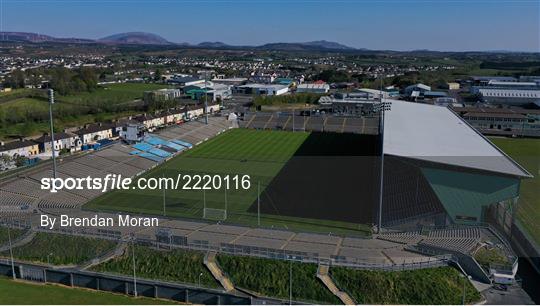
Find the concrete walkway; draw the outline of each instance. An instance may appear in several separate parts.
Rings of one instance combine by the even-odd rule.
[[[205,255],[204,259],[204,263],[205,265],[210,271],[214,277],[222,286],[227,292],[231,292],[235,290],[234,286],[231,280],[226,276],[218,265],[216,261],[216,253],[214,252],[209,252]]]
[[[354,305],[356,304],[352,298],[345,292],[341,291],[336,285],[328,274],[329,270],[329,266],[320,264],[317,271],[317,276],[332,293],[336,296],[346,305]]]

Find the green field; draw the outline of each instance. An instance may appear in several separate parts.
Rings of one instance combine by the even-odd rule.
[[[540,244],[540,217],[540,139],[533,139],[517,138],[519,139],[491,137],[490,140],[501,149],[528,170],[535,178],[521,180],[521,185],[517,216],[522,225],[526,228],[531,236]]]
[[[279,298],[289,300],[290,282],[290,273],[292,268],[292,299],[295,301],[300,301],[320,303],[341,304],[340,300],[330,292],[316,276],[317,270],[317,265],[277,260],[248,257],[238,257],[219,254],[217,258],[219,265],[231,279],[234,285],[237,287],[250,290],[266,296]]]
[[[449,267],[393,272],[386,272],[363,270],[355,270],[333,266],[330,271],[333,279],[338,287],[351,295],[357,304],[458,304],[462,303],[463,282],[464,278],[456,269]],[[480,295],[467,280],[466,285],[466,303],[474,303],[480,301]]]
[[[147,247],[135,246],[136,271],[136,275],[141,278],[155,279],[167,281],[193,284],[198,286],[199,276],[200,275],[201,286],[212,288],[220,288],[220,286],[205,266],[203,262],[204,254],[200,252],[183,250],[163,251],[158,251]],[[133,271],[133,261],[132,250],[130,246],[127,253],[120,257],[115,258],[99,265],[92,267],[93,271],[114,273],[128,275],[132,275]]]
[[[265,188],[310,134],[303,132],[294,133],[282,131],[260,131],[245,129],[233,129],[214,138],[178,156],[145,174],[144,177],[167,177],[176,178],[178,174],[189,174],[250,175],[251,186],[248,190],[240,189],[229,189],[226,195],[223,187],[216,190],[206,190],[203,195],[202,190],[166,190],[166,212],[167,216],[203,219],[203,207],[225,210],[225,197],[227,197],[227,222],[249,225],[257,225],[257,214],[246,211],[257,200],[258,182],[262,194]],[[121,211],[159,215],[163,213],[163,192],[159,190],[145,190],[134,189],[110,192],[88,203],[85,207],[91,209]],[[302,230],[341,232],[354,232],[358,234],[366,234],[370,230],[364,225],[322,220],[316,220],[261,214],[261,226]],[[206,198],[206,205],[202,199]]]
[[[31,262],[35,262],[56,265],[60,265],[81,264],[87,261],[107,252],[115,247],[116,243],[106,240],[97,239],[67,235],[60,234],[38,233],[29,243],[13,249],[13,256],[17,259]],[[7,251],[0,254],[3,257],[9,256],[9,252]]]
[[[58,97],[59,102],[66,101],[64,102],[75,103],[85,105],[91,105],[104,103],[109,104],[115,104],[129,102],[138,99],[142,99],[143,93],[145,91],[171,87],[163,84],[143,83],[120,83],[118,84],[111,84],[103,85],[95,91],[91,92],[84,92],[73,95],[62,96]]]
[[[27,305],[31,304],[38,305],[60,304],[65,305],[115,305],[132,304],[136,305],[143,304],[174,304],[174,302],[162,300],[146,298],[137,298],[105,292],[78,288],[70,288],[58,285],[44,284],[37,284],[33,283],[9,280],[5,278],[0,278],[0,304],[9,305]]]
[[[143,98],[143,91],[167,88],[167,85],[157,84],[135,83],[124,83],[122,84],[112,84],[100,87],[96,90],[91,92],[82,92],[77,94],[64,96],[56,95],[56,103],[53,107],[55,130],[60,131],[66,128],[79,126],[95,122],[100,122],[123,117],[142,112],[140,101],[135,101]],[[47,98],[44,90],[32,90],[20,89],[0,95],[0,139],[19,136],[28,136],[39,135],[45,132],[50,132],[49,121],[49,107]]]

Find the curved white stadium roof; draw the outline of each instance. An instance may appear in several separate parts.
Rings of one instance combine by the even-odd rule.
[[[533,177],[530,173],[501,151],[450,109],[439,106],[395,100],[383,99],[384,102],[391,102],[391,107],[385,114],[383,150],[385,154],[405,157],[463,167],[523,177]]]

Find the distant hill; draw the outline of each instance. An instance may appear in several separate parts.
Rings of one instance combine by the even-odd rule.
[[[340,50],[353,50],[356,48],[351,47],[335,42],[328,41],[324,40],[318,40],[320,41],[315,41],[302,43],[303,45],[310,46],[318,47],[327,49]]]
[[[295,43],[271,43],[262,45],[257,47],[258,49],[273,50],[292,51],[325,50],[354,50],[356,49],[339,43],[322,40],[320,41],[305,42]]]
[[[222,42],[202,42],[196,45],[199,47],[212,48],[220,48],[229,47],[231,46],[227,44]]]
[[[307,42],[283,43],[271,43],[258,46],[232,46],[220,41],[212,42],[210,41],[202,42],[196,45],[192,45],[188,43],[173,43],[158,35],[152,33],[140,32],[131,32],[114,34],[97,40],[76,38],[59,38],[35,33],[19,32],[0,32],[0,40],[38,43],[47,42],[74,43],[95,43],[114,44],[149,45],[178,46],[206,48],[210,49],[215,48],[248,49],[273,50],[284,51],[337,51],[356,50],[356,49],[339,43],[323,40]]]
[[[105,43],[122,44],[127,44],[150,45],[169,45],[173,44],[162,37],[158,35],[152,33],[138,32],[129,32],[125,33],[121,33],[112,35],[102,38],[97,41]]]
[[[72,38],[58,38],[47,35],[39,34],[35,33],[21,32],[0,32],[0,39],[6,41],[10,41],[31,42],[35,43],[48,42],[52,42],[75,43],[90,43],[95,42],[90,39]]]

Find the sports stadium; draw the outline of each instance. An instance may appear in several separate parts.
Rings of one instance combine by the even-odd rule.
[[[250,185],[248,189],[179,190],[116,190],[103,194],[98,190],[62,190],[53,194],[39,188],[39,179],[52,175],[50,168],[35,168],[1,184],[3,213],[39,230],[36,212],[50,214],[75,213],[80,217],[93,215],[97,210],[104,217],[121,212],[142,216],[149,215],[160,217],[160,228],[109,229],[91,228],[62,230],[78,235],[92,235],[107,239],[133,238],[146,244],[240,255],[328,263],[364,269],[413,269],[456,262],[473,277],[489,283],[494,276],[514,278],[517,268],[516,257],[507,241],[498,232],[510,230],[521,180],[532,176],[449,109],[437,106],[385,99],[385,112],[356,117],[324,115],[301,116],[294,113],[246,113],[239,116],[213,116],[158,130],[137,143],[114,142],[106,148],[59,161],[57,177],[104,177],[110,173],[131,177],[175,177],[179,174],[250,175]],[[508,265],[498,270],[481,268],[473,254],[487,245],[497,245],[502,251]],[[19,209],[22,204],[33,209]]]

